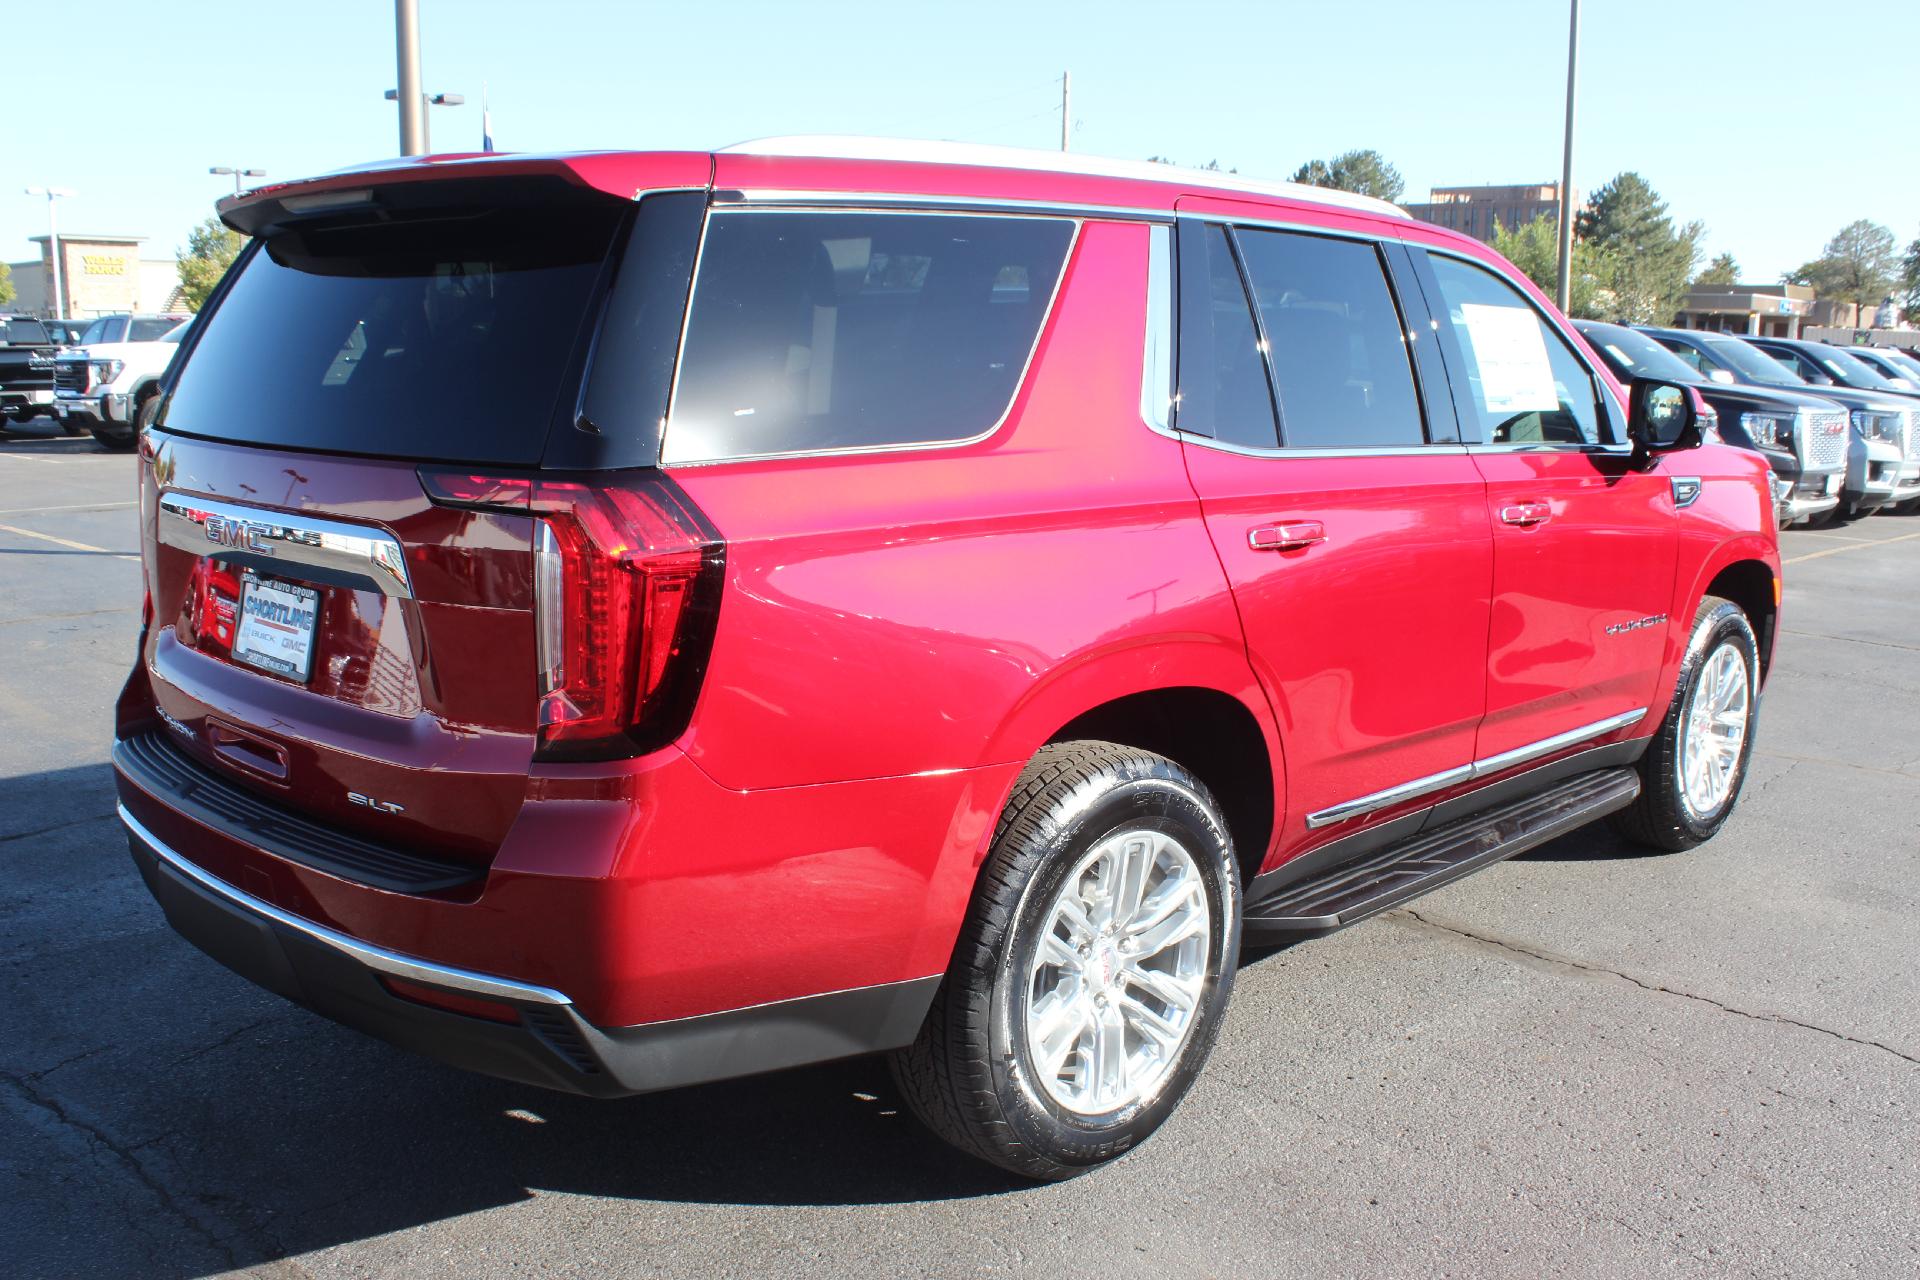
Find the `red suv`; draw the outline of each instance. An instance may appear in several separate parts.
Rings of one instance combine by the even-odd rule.
[[[1691,391],[1648,381],[1623,390],[1537,291],[1486,247],[1359,196],[1157,167],[985,149],[799,139],[720,151],[409,159],[224,200],[221,217],[252,238],[175,360],[141,437],[140,512],[147,600],[138,661],[118,704],[114,758],[135,860],[177,930],[244,976],[344,1023],[468,1069],[608,1097],[884,1050],[914,1111],[963,1149],[1031,1177],[1063,1178],[1117,1156],[1153,1132],[1190,1086],[1220,1028],[1243,940],[1267,944],[1340,928],[1606,814],[1627,837],[1678,851],[1724,823],[1744,778],[1780,595],[1767,464],[1716,442]]]

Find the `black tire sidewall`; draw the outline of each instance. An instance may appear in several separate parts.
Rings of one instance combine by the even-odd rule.
[[[1205,1064],[1230,995],[1239,948],[1240,914],[1238,871],[1223,822],[1208,800],[1176,778],[1133,777],[1112,787],[1049,830],[1045,849],[1022,851],[1035,857],[1001,944],[987,1005],[990,1080],[1007,1123],[1023,1146],[1070,1171],[1116,1158],[1152,1134],[1176,1108]],[[1093,1118],[1061,1109],[1033,1079],[1020,1012],[1027,972],[1055,896],[1074,867],[1094,846],[1123,828],[1151,828],[1175,837],[1193,854],[1205,888],[1211,920],[1207,977],[1190,1030],[1176,1062],[1151,1099]]]
[[[1660,771],[1657,780],[1662,796],[1668,796],[1665,815],[1690,845],[1710,839],[1725,823],[1736,806],[1743,787],[1757,735],[1759,716],[1759,667],[1757,643],[1744,613],[1732,602],[1712,601],[1698,615],[1675,691],[1674,700],[1651,763]],[[1746,731],[1728,795],[1712,813],[1702,817],[1694,814],[1683,798],[1679,770],[1684,748],[1687,714],[1699,690],[1700,674],[1711,656],[1729,642],[1738,648],[1745,662],[1749,701]]]

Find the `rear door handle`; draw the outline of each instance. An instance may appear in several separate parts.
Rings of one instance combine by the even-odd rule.
[[[1256,526],[1248,531],[1248,545],[1255,550],[1273,550],[1282,551],[1299,549],[1327,541],[1324,526],[1320,521],[1297,521]]]
[[[1525,527],[1544,523],[1551,519],[1552,511],[1549,502],[1535,500],[1515,503],[1501,508],[1499,514],[1501,521],[1506,524]]]

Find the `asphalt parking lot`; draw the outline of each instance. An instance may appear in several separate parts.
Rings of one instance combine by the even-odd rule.
[[[617,1103],[595,1103],[460,1074],[339,1028],[248,985],[172,934],[136,876],[113,816],[107,756],[113,700],[132,655],[140,595],[130,460],[36,424],[38,438],[0,437],[0,1266],[5,1275],[649,1275],[1472,1276],[1914,1276],[1920,1266],[1920,520],[1881,516],[1838,530],[1784,534],[1788,605],[1745,800],[1719,839],[1686,856],[1639,856],[1602,828],[1579,833],[1358,928],[1249,962],[1208,1074],[1159,1139],[1113,1168],[1059,1187],[1018,1187],[927,1138],[899,1110],[882,1066],[863,1061]]]

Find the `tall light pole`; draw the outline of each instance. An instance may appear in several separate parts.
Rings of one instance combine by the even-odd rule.
[[[257,178],[266,176],[266,171],[260,169],[223,166],[209,167],[208,172],[213,175],[232,176],[234,184],[234,195],[239,195],[242,189],[241,178]]]
[[[67,311],[64,291],[60,244],[57,229],[55,203],[58,199],[70,197],[78,194],[71,189],[47,186],[25,188],[26,194],[46,197],[48,204],[49,243],[56,318],[65,318]]]
[[[406,156],[427,154],[425,106],[421,89],[419,34],[417,0],[395,0],[398,74],[398,92],[389,92],[388,97],[399,104],[401,155]]]
[[[421,96],[422,104],[419,139],[420,146],[419,150],[404,154],[431,154],[431,149],[429,123],[425,106],[457,106],[464,105],[464,95],[459,93],[439,93]],[[384,95],[387,100],[395,100],[398,95],[397,90],[387,90]]]
[[[1571,257],[1574,211],[1572,207],[1572,181],[1578,53],[1580,0],[1569,0],[1571,5],[1562,175],[1559,193],[1558,249],[1556,301],[1563,314],[1570,309]]]

